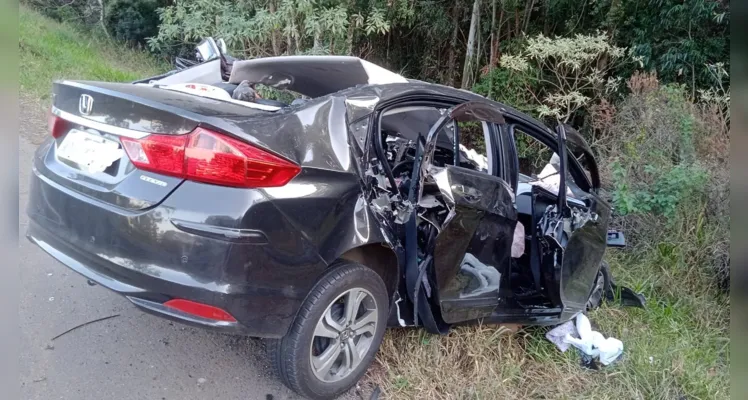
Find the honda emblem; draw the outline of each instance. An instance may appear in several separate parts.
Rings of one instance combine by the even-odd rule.
[[[93,97],[87,94],[84,94],[80,96],[79,103],[79,112],[83,115],[90,115],[91,112],[93,107]]]

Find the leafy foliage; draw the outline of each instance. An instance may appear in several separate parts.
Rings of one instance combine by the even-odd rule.
[[[541,35],[528,39],[526,47],[520,53],[510,56],[506,55],[502,58],[501,67],[515,72],[524,80],[536,81],[538,89],[533,95],[538,102],[537,112],[541,117],[548,116],[567,121],[580,109],[592,101],[602,99],[608,92],[617,90],[617,81],[609,74],[626,60],[627,52],[625,48],[612,45],[606,35],[599,33],[594,35],[578,34],[572,37],[551,38]]]
[[[480,79],[472,89],[475,92],[497,101],[504,103],[524,112],[533,113],[536,108],[536,103],[532,95],[540,89],[537,84],[529,78],[537,73],[526,71],[526,73],[519,74],[507,68],[495,68]],[[504,60],[511,57],[505,56]]]
[[[729,28],[729,2],[705,0],[650,0],[644,1],[621,1],[621,11],[615,23],[619,23],[617,41],[621,43],[632,43],[632,49],[635,55],[642,57],[644,70],[656,70],[663,81],[687,83],[692,88],[709,86],[711,79],[705,64],[714,63],[726,59],[730,41]]]
[[[360,56],[413,78],[449,84],[459,83],[465,54],[464,50],[471,21],[472,0],[270,0],[75,0],[23,0],[56,19],[91,26],[99,26],[101,3],[105,8],[105,25],[112,36],[134,43],[141,43],[149,37],[148,44],[154,52],[171,56],[183,53],[206,34],[223,37],[236,55],[248,57],[288,54],[348,54]],[[689,86],[691,97],[714,86],[713,72],[707,67],[722,62],[729,71],[729,2],[711,0],[481,0],[475,51],[468,74],[485,76],[500,63],[511,68],[519,47],[525,50],[555,51],[553,58],[564,52],[564,66],[574,68],[591,55],[601,54],[602,36],[611,48],[628,48],[638,62],[599,66],[602,72],[625,80],[638,69],[657,72],[663,83],[683,83]],[[537,105],[544,103],[543,114],[565,113],[564,108],[582,107],[589,94],[568,92],[546,99],[544,93]],[[568,45],[581,45],[579,54],[569,53]],[[550,59],[552,54],[544,53],[543,58]],[[584,105],[596,103],[593,98]]]
[[[158,35],[149,40],[150,47],[155,51],[163,51],[176,43],[187,41],[196,41],[205,36],[222,37],[236,54],[251,57],[267,55],[294,54],[337,54],[350,52],[353,38],[386,34],[390,29],[393,16],[384,9],[385,3],[369,3],[303,0],[285,0],[262,2],[247,0],[234,1],[222,0],[197,0],[180,2],[159,10],[160,23]]]
[[[705,186],[708,176],[707,171],[702,167],[694,165],[680,165],[664,170],[650,164],[644,165],[643,169],[653,183],[647,187],[633,183],[620,163],[616,162],[612,165],[614,182],[613,201],[620,215],[653,213],[667,217],[673,217],[681,204],[690,200],[698,200],[698,196],[705,194]]]
[[[41,10],[49,17],[57,21],[82,25],[95,24],[97,20],[96,17],[99,10],[98,3],[94,0],[77,1],[63,0],[27,0],[26,3],[32,7]]]
[[[144,44],[147,38],[154,36],[158,33],[158,18],[156,12],[158,8],[166,5],[166,0],[116,0],[109,3],[106,12],[106,26],[115,38],[133,44]]]
[[[131,81],[147,76],[152,76],[164,71],[168,66],[160,63],[145,51],[132,49],[123,49],[121,45],[113,43],[101,35],[93,35],[89,32],[84,32],[69,25],[59,23],[21,6],[19,10],[19,34],[20,62],[23,67],[19,72],[20,89],[24,96],[32,96],[48,102],[53,81],[59,79],[80,79],[119,82]]]

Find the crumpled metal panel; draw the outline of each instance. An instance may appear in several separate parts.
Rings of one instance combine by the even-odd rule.
[[[610,207],[598,200],[595,212],[572,205],[570,216],[564,217],[559,213],[555,204],[555,196],[540,188],[533,188],[535,203],[541,195],[544,199],[543,204],[549,204],[538,224],[542,231],[544,243],[548,246],[543,256],[545,280],[549,298],[558,306],[564,308],[560,319],[569,319],[579,312],[585,311],[587,302],[606,249],[607,230],[611,212]]]
[[[580,311],[584,310],[607,246],[607,229],[610,217],[610,208],[601,204],[597,207],[596,216],[590,213],[574,209],[572,218],[576,225],[572,227],[572,231],[564,250],[561,271],[560,296],[565,308]]]
[[[419,97],[437,99],[452,96],[466,101],[475,100],[489,101],[476,94],[441,85],[425,83],[393,83],[381,85],[362,85],[354,87],[312,100],[300,106],[287,108],[274,113],[264,113],[248,116],[231,115],[207,116],[203,120],[203,124],[235,135],[252,143],[270,150],[304,167],[322,168],[330,170],[352,172],[351,163],[340,150],[348,143],[349,135],[342,135],[349,123],[355,122],[373,113],[375,107],[398,97]],[[357,141],[366,138],[355,134]],[[361,130],[360,134],[367,134]]]
[[[355,140],[355,142],[361,150],[365,149],[367,139],[370,120],[367,118],[362,118],[357,121],[350,124],[349,127],[349,131],[352,136]]]
[[[373,112],[375,108],[380,101],[380,98],[376,96],[366,95],[362,96],[354,96],[346,98],[347,115],[348,121],[352,122],[369,115]]]
[[[451,165],[447,165],[433,177],[442,194],[449,194],[449,200],[453,205],[473,208],[513,220],[517,220],[517,211],[514,203],[515,199],[514,193],[510,186],[502,179],[485,173]]]
[[[442,199],[450,210],[454,208],[455,199],[452,192],[449,178],[449,174],[446,168],[433,166],[429,166],[428,170],[430,178],[436,183],[441,195],[442,195]]]
[[[293,111],[280,112],[275,115],[249,118],[227,117],[212,119],[207,122],[221,130],[227,131],[256,145],[265,148],[302,166],[342,172],[353,172],[349,146],[349,138],[346,117],[345,99],[341,97],[326,97],[307,104]]]

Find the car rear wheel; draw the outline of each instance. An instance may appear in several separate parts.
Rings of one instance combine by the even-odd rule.
[[[328,399],[339,395],[351,388],[364,374],[373,360],[381,342],[386,327],[388,312],[388,297],[385,284],[377,273],[361,264],[346,261],[337,264],[320,279],[304,302],[288,334],[280,340],[268,340],[266,345],[276,373],[287,386],[300,394],[313,399]]]

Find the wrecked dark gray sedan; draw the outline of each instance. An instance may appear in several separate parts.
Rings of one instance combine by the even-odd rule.
[[[555,325],[599,304],[612,285],[603,256],[609,244],[622,245],[621,233],[608,231],[612,208],[599,196],[600,180],[591,149],[579,135],[561,125],[552,129],[511,108],[466,91],[407,79],[357,58],[332,56],[290,56],[232,62],[229,72],[222,58],[157,77],[129,84],[79,81],[56,81],[48,137],[35,154],[30,187],[28,238],[63,264],[92,281],[122,295],[146,312],[219,331],[267,338],[269,354],[284,384],[310,398],[330,398],[347,390],[359,380],[373,360],[387,326],[420,326],[432,333],[446,333],[450,326],[474,322]],[[290,104],[264,99],[253,89],[259,84],[291,91],[299,97]],[[252,88],[249,99],[233,95],[239,84]]]

